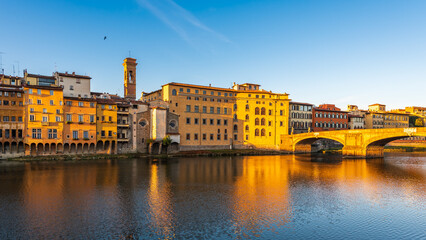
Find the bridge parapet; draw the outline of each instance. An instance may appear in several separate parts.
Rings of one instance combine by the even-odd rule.
[[[383,156],[384,145],[392,141],[408,137],[419,136],[426,136],[426,128],[388,128],[386,129],[366,129],[348,130],[328,131],[307,133],[288,135],[282,135],[280,149],[284,151],[293,152],[307,152],[311,151],[311,144],[319,139],[330,139],[339,142],[344,145],[342,152],[343,155],[352,156]]]

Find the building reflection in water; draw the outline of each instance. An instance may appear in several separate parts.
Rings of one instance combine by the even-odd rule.
[[[148,194],[149,210],[150,216],[151,228],[155,235],[160,236],[164,239],[170,239],[174,238],[173,219],[172,197],[171,190],[171,184],[166,177],[166,169],[163,165],[159,167],[157,164],[153,164],[149,167],[151,168]]]

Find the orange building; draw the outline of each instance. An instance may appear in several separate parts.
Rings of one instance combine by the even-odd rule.
[[[323,104],[313,109],[313,121],[312,119],[313,130],[316,132],[322,131],[343,130],[348,129],[348,112],[342,111],[333,104]]]
[[[10,85],[0,85],[0,154],[4,156],[18,156],[24,154],[24,138],[23,131],[24,127],[23,120],[24,112],[23,101],[23,91],[21,87]]]
[[[89,98],[80,98],[64,97],[64,109],[63,118],[65,122],[63,130],[63,138],[64,154],[81,154],[94,153],[96,142],[96,100]]]
[[[62,87],[52,86],[24,85],[24,98],[25,105],[24,110],[25,114],[24,121],[25,149],[26,155],[49,155],[63,152],[62,138],[63,124],[63,91]]]
[[[117,133],[117,105],[114,100],[110,99],[98,98],[96,100],[97,103],[96,108],[96,138],[97,142],[96,147],[96,151],[99,153],[103,153],[112,154],[116,153]]]

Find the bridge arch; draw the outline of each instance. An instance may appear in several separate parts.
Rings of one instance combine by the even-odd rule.
[[[298,139],[295,139],[293,143],[293,152],[311,152],[312,150],[312,144],[319,140],[325,139],[328,140],[332,140],[341,144],[344,146],[345,144],[344,140],[340,139],[336,137],[326,136],[317,137],[313,136],[306,136],[306,137]]]
[[[375,156],[379,157],[384,155],[384,146],[393,141],[403,139],[409,137],[426,137],[426,133],[414,133],[411,135],[406,134],[408,133],[403,133],[399,132],[395,134],[390,134],[382,136],[369,139],[365,144],[364,143],[363,149],[365,149],[365,155],[374,157]]]

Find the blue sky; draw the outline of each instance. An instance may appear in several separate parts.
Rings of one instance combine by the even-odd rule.
[[[26,68],[30,73],[50,74],[56,70],[87,74],[93,77],[91,90],[123,94],[123,77],[122,60],[129,55],[138,59],[137,84],[138,94],[158,89],[163,83],[178,82],[229,87],[234,83],[252,82],[261,84],[264,89],[276,92],[287,92],[294,101],[310,102],[315,104],[334,103],[345,110],[347,104],[356,104],[363,108],[375,102],[387,104],[389,109],[415,105],[426,106],[426,1],[419,0],[403,1],[382,0],[333,1],[237,0],[86,0],[40,0],[34,1],[24,0],[0,1],[1,16],[0,50],[6,74],[13,74],[13,64],[16,70]]]

